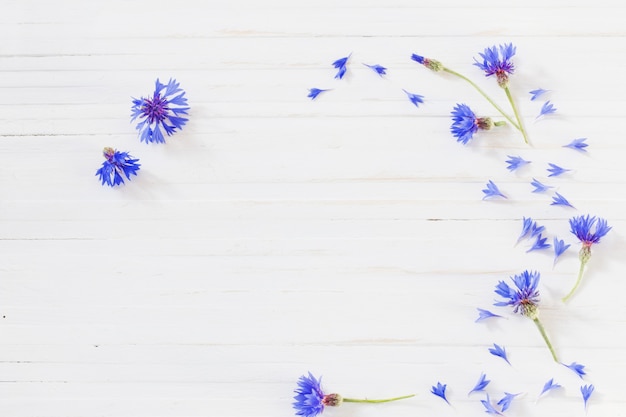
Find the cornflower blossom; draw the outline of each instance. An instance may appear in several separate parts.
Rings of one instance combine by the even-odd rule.
[[[575,216],[569,220],[571,233],[575,235],[582,244],[579,254],[580,266],[578,276],[574,286],[568,294],[562,299],[565,303],[574,293],[582,280],[583,272],[586,265],[591,257],[591,247],[600,242],[601,238],[605,236],[611,229],[605,219],[597,218],[594,216],[587,215],[585,216]]]
[[[521,273],[510,278],[516,286],[512,287],[503,281],[498,283],[494,292],[505,299],[493,304],[497,306],[509,306],[513,307],[513,312],[518,313],[529,318],[535,323],[551,353],[554,360],[558,362],[557,356],[539,319],[539,313],[538,309],[539,299],[539,292],[537,288],[541,275],[537,272],[530,272],[526,270]]]
[[[458,102],[451,112],[453,122],[450,129],[452,134],[457,140],[456,141],[465,145],[470,141],[478,130],[490,130],[495,126],[500,126],[504,124],[504,122],[495,122],[489,117],[477,117],[467,104],[458,104]]]
[[[308,417],[314,417],[322,413],[326,406],[340,406],[343,402],[366,403],[381,403],[394,401],[413,397],[415,394],[392,398],[376,400],[347,398],[335,393],[325,394],[321,386],[321,378],[317,378],[309,372],[308,375],[304,375],[300,377],[297,383],[297,387],[295,390],[296,396],[292,397],[296,400],[293,404],[297,416]]]
[[[148,143],[165,143],[164,131],[169,137],[185,125],[188,119],[181,115],[187,115],[190,108],[187,104],[187,98],[185,98],[185,93],[174,79],[170,79],[167,84],[163,84],[157,79],[155,85],[155,90],[152,97],[146,98],[133,99],[133,105],[131,108],[131,122],[137,119],[141,119],[136,128],[139,132],[140,141]]]
[[[514,108],[518,122],[517,122],[512,118],[488,95],[474,82],[467,77],[447,67],[437,60],[428,58],[417,54],[412,54],[411,57],[412,60],[435,72],[445,72],[455,76],[467,82],[491,104],[509,123],[522,133],[525,142],[528,143],[526,132],[519,121],[519,116],[516,109]],[[508,91],[507,87],[507,95],[509,95]]]
[[[106,184],[112,187],[124,183],[124,180],[122,174],[125,175],[128,180],[131,180],[131,175],[137,175],[137,173],[140,169],[139,159],[133,157],[127,152],[121,152],[109,147],[105,147],[103,150],[103,155],[105,160],[95,174],[100,177],[102,185]]]

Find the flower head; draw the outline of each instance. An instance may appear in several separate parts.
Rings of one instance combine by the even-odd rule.
[[[324,92],[328,91],[328,89],[322,89],[314,88],[310,88],[309,90],[309,94],[306,96],[312,100],[316,99],[318,95]]]
[[[486,387],[491,381],[486,379],[486,375],[482,372],[480,378],[472,389],[468,394],[468,395],[474,392],[484,391]]]
[[[431,387],[431,393],[443,399],[446,403],[450,404],[447,398],[446,397],[446,392],[447,384],[442,384],[439,382],[437,382],[437,385]]]
[[[583,245],[583,247],[590,247],[594,244],[599,243],[601,238],[605,236],[611,229],[605,219],[597,218],[594,216],[587,215],[585,216],[575,216],[569,220],[571,231],[579,240]]]
[[[536,100],[536,99],[549,91],[541,88],[538,88],[538,89],[530,91],[529,94],[531,94],[531,96],[530,100],[532,101]]]
[[[167,84],[162,84],[157,78],[154,94],[148,98],[133,99],[133,105],[131,108],[131,122],[138,118],[141,119],[136,128],[139,132],[140,141],[148,143],[165,143],[165,138],[161,129],[169,136],[173,134],[184,126],[188,120],[180,115],[187,115],[189,108],[185,97],[185,93],[174,79],[170,79]]]
[[[509,159],[505,161],[508,164],[507,169],[512,172],[521,167],[525,165],[530,163],[531,161],[524,160],[524,159],[518,156],[514,156],[508,155],[507,156]]]
[[[515,275],[511,278],[516,288],[511,287],[503,281],[499,282],[496,287],[495,292],[506,300],[493,303],[497,306],[512,306],[515,312],[533,318],[535,317],[539,301],[539,292],[537,288],[539,282],[540,276],[539,272],[530,272],[526,270],[519,275]]]
[[[325,406],[324,401],[325,396],[321,388],[321,377],[318,381],[309,371],[308,376],[305,375],[300,377],[297,383],[298,386],[294,392],[298,395],[294,396],[295,401],[292,406],[296,409],[296,415],[306,417],[313,417],[323,412]]]
[[[580,387],[581,393],[583,398],[585,409],[587,405],[588,400],[593,392],[595,388],[592,383],[588,385],[584,385]]]
[[[363,64],[374,71],[380,76],[386,75],[387,68],[377,64],[371,65],[367,64]]]
[[[502,316],[496,314],[491,312],[491,311],[479,308],[477,308],[479,315],[475,322],[478,322],[489,318],[502,317]]]
[[[511,60],[516,52],[516,47],[511,43],[502,45],[494,46],[485,49],[483,53],[479,53],[483,61],[481,62],[475,59],[475,65],[485,72],[485,76],[490,76],[495,75],[498,83],[503,88],[508,86],[509,75],[514,73],[514,66]]]
[[[494,347],[488,349],[489,353],[490,353],[495,356],[499,357],[503,359],[510,365],[511,365],[509,361],[507,355],[506,350],[505,348],[494,343],[493,345]]]
[[[551,390],[556,389],[561,387],[561,385],[557,383],[554,383],[553,379],[551,379],[545,383],[543,388],[540,394],[539,393],[540,396],[544,394],[546,392]]]
[[[436,72],[441,71],[445,68],[444,67],[442,63],[436,60],[430,59],[416,54],[412,54],[411,59],[423,65],[429,69]]]
[[[457,138],[457,142],[467,144],[478,130],[490,130],[494,125],[494,123],[490,117],[482,118],[478,118],[470,108],[470,107],[464,104],[456,104],[456,105],[451,113],[453,122],[451,129],[453,136]]]
[[[417,94],[411,93],[403,89],[403,90],[411,102],[417,107],[419,107],[419,103],[420,104],[424,102],[423,97],[424,99],[424,96]]]
[[[494,184],[492,180],[489,180],[489,181],[486,185],[487,188],[482,190],[482,191],[485,195],[483,198],[483,200],[487,198],[494,197],[501,197],[506,199],[507,198],[499,189],[495,183]]]
[[[102,185],[106,184],[112,187],[124,183],[124,180],[122,174],[129,180],[131,179],[131,175],[137,175],[137,172],[140,168],[139,159],[131,157],[128,152],[121,152],[109,147],[105,147],[103,150],[103,155],[105,159],[101,167],[97,170],[96,175],[100,177]]]
[[[534,178],[532,179],[531,185],[536,188],[531,192],[536,193],[538,193],[547,191],[549,188],[553,188],[552,186],[548,186],[543,184]]]
[[[332,64],[334,68],[338,69],[338,71],[336,75],[335,74],[335,78],[339,79],[343,78],[347,70],[347,63],[351,55],[352,54],[349,55],[338,59],[333,62]]]
[[[577,362],[572,362],[572,363],[568,365],[564,363],[560,363],[564,366],[575,372],[582,380],[584,375],[586,375],[586,373],[584,370],[585,366],[581,364],[575,363]]]
[[[546,101],[543,105],[538,116],[535,118],[538,118],[542,116],[551,114],[555,113],[557,109],[556,109],[550,101]]]
[[[565,147],[583,152],[587,152],[586,147],[588,147],[588,144],[586,143],[585,142],[587,138],[579,138],[574,140],[568,144],[563,146],[564,147]]]

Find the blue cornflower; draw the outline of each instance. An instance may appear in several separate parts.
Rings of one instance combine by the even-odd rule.
[[[324,92],[329,91],[328,89],[322,89],[314,88],[310,88],[309,90],[309,94],[306,96],[312,100],[316,99],[318,95]]]
[[[479,315],[475,322],[478,322],[489,318],[502,317],[502,316],[495,314],[490,311],[484,309],[478,308],[477,308]]]
[[[412,54],[411,59],[424,66],[436,72],[444,70],[445,68],[442,63],[436,60],[430,59],[416,54]]]
[[[377,64],[371,65],[367,64],[363,64],[374,71],[380,76],[386,75],[387,68]]]
[[[485,400],[481,400],[481,402],[485,408],[487,413],[497,415],[502,415],[502,413],[497,410],[492,404],[489,395],[490,394],[486,394],[486,398]]]
[[[508,85],[508,76],[514,72],[514,64],[510,61],[516,52],[516,47],[511,43],[503,45],[490,47],[485,49],[483,53],[479,53],[482,59],[482,63],[475,59],[475,65],[485,72],[485,76],[495,75],[498,83],[503,88]]]
[[[450,404],[447,398],[446,397],[446,392],[447,384],[442,384],[439,382],[437,382],[437,385],[431,387],[431,393],[441,398],[447,402],[450,406]]]
[[[350,53],[348,56],[335,60],[332,64],[334,68],[338,69],[338,71],[336,75],[335,74],[335,78],[342,79],[344,76],[347,70],[347,63],[351,55]]]
[[[489,181],[486,185],[487,188],[482,190],[482,191],[485,195],[483,198],[483,200],[487,198],[494,197],[501,197],[506,199],[507,197],[501,192],[500,191],[496,185],[492,180],[489,180]]]
[[[508,163],[507,169],[511,171],[514,171],[522,166],[523,166],[530,163],[531,161],[524,160],[524,159],[518,156],[514,156],[508,155],[506,156],[510,159],[506,160],[507,165]]]
[[[561,387],[561,385],[557,383],[554,383],[553,379],[551,379],[545,383],[543,388],[539,396],[543,395],[546,392],[551,390],[556,389]]]
[[[486,375],[482,372],[481,374],[478,381],[472,389],[468,394],[468,397],[471,393],[475,392],[478,392],[483,391],[486,387],[491,381],[486,379]]]
[[[538,118],[542,116],[551,114],[556,112],[557,109],[556,109],[550,101],[546,101],[543,105],[538,116],[535,118]]]
[[[505,392],[505,396],[497,402],[497,405],[501,406],[501,412],[503,412],[507,410],[510,406],[513,399],[519,395],[520,395],[520,393],[514,394]]]
[[[423,98],[425,97],[423,96],[418,94],[414,94],[407,91],[403,89],[403,90],[408,97],[411,102],[417,107],[419,107],[419,103],[420,104],[424,102]]]
[[[530,91],[529,94],[531,94],[531,96],[530,100],[532,101],[536,100],[536,99],[549,91],[544,89],[538,88],[538,89]]]
[[[572,363],[568,365],[564,363],[560,363],[564,366],[575,372],[582,380],[584,375],[586,375],[586,373],[584,370],[585,366],[581,364],[575,363],[577,362],[572,362]]]
[[[131,122],[138,118],[141,120],[136,127],[139,132],[140,141],[148,143],[165,143],[165,138],[161,129],[169,136],[173,134],[184,126],[188,120],[180,115],[187,115],[189,108],[185,97],[185,93],[174,79],[170,79],[167,84],[163,84],[157,79],[154,93],[152,97],[148,98],[133,99],[133,105],[131,108]]]
[[[585,266],[591,257],[591,248],[593,244],[599,243],[601,238],[607,234],[611,229],[605,219],[593,217],[588,215],[584,216],[575,216],[569,220],[570,226],[570,230],[579,240],[582,244],[579,254],[580,265],[579,272],[575,285],[563,299],[563,301],[567,301],[575,291],[580,284]]]
[[[553,245],[555,254],[554,263],[556,263],[556,260],[572,245],[568,244],[565,244],[564,240],[560,240],[555,236],[553,241]]]
[[[552,163],[549,163],[549,168],[547,168],[547,171],[550,172],[549,177],[558,176],[568,171],[570,171],[570,169],[566,169]]]
[[[509,306],[513,307],[513,312],[523,315],[533,320],[550,351],[554,360],[558,362],[556,354],[538,317],[539,292],[537,288],[540,278],[539,272],[530,272],[526,270],[520,274],[510,277],[516,288],[511,287],[503,281],[499,281],[496,287],[495,292],[506,300],[493,303],[497,306]]]
[[[550,205],[555,205],[555,206],[559,205],[566,206],[573,208],[575,208],[566,198],[557,192],[555,192],[555,196],[552,196],[553,200]]]
[[[507,356],[506,349],[494,343],[493,345],[494,347],[493,348],[489,348],[488,350],[491,354],[495,356],[500,357],[506,361],[509,365],[511,365],[509,361]]]
[[[531,183],[532,186],[536,188],[531,192],[536,193],[538,193],[547,191],[549,188],[553,188],[552,186],[548,186],[543,184],[534,178],[533,177],[533,181]]]
[[[587,138],[579,138],[574,140],[568,144],[563,146],[569,148],[583,152],[587,152],[586,147],[588,147],[588,144],[586,143],[585,142]]]
[[[296,415],[306,417],[314,417],[323,412],[325,405],[331,405],[326,403],[326,396],[321,387],[321,377],[318,381],[309,371],[308,376],[301,376],[297,383],[298,386],[295,391],[297,395],[293,398],[297,401],[293,403],[294,410],[296,408]]]
[[[460,142],[466,144],[470,141],[479,128],[478,119],[472,110],[466,104],[456,104],[451,114],[452,114],[453,123],[451,129],[453,136],[457,138],[457,142]]]
[[[539,234],[535,242],[532,247],[527,250],[527,252],[530,252],[536,250],[540,250],[547,249],[551,247],[551,244],[547,243],[546,242],[547,238],[543,238],[541,234]]]
[[[127,152],[121,152],[109,147],[105,147],[103,150],[103,155],[106,160],[103,162],[101,167],[97,170],[96,175],[100,177],[102,185],[106,184],[112,187],[124,183],[123,173],[129,181],[132,175],[137,175],[137,172],[140,168],[139,159],[133,157]]]
[[[589,398],[593,392],[595,388],[592,383],[588,385],[585,385],[580,387],[581,393],[583,398],[585,410],[587,407],[587,403]]]

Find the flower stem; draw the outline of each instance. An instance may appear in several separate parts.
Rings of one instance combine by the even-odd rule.
[[[540,332],[545,342],[548,347],[555,362],[559,363],[557,356],[549,339],[542,324],[541,323],[538,318],[534,318],[533,321],[536,325]]]
[[[583,272],[586,262],[581,261],[578,276],[574,286],[567,295],[562,298],[562,302],[567,302],[577,289],[580,284],[582,280]]]
[[[443,70],[464,80],[474,87],[500,114],[504,117],[518,130],[524,135],[526,141],[525,133],[521,127],[494,102],[480,87],[471,80],[463,75],[455,71],[448,68],[444,68]]]
[[[362,403],[382,403],[396,401],[398,400],[410,398],[415,396],[415,394],[410,394],[412,395],[408,395],[397,397],[385,399],[361,399],[343,398],[344,403],[345,402]]]
[[[507,97],[510,103],[517,121],[517,125],[516,125],[522,134],[525,142],[527,144],[529,144],[527,136],[527,134],[524,128],[520,117],[516,106],[509,89],[508,86],[505,86],[504,89]]]

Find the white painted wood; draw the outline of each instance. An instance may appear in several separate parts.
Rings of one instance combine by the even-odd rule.
[[[293,416],[291,404],[296,379],[308,371],[323,376],[324,388],[351,397],[382,397],[416,393],[416,399],[381,405],[348,404],[323,412],[332,416],[482,415],[481,394],[466,395],[483,371],[488,375],[491,398],[521,392],[505,415],[584,416],[580,385],[595,384],[587,416],[625,416],[622,383],[626,367],[626,314],[623,308],[626,216],[623,121],[626,105],[624,8],[607,1],[464,2],[366,1],[111,1],[107,2],[4,0],[0,22],[0,416]],[[450,111],[457,101],[467,103],[483,116],[499,116],[463,81],[426,70],[409,59],[414,52],[436,59],[470,77],[505,106],[505,95],[471,63],[486,46],[506,42],[518,46],[512,87],[533,144],[527,147],[511,127],[479,134],[469,146],[458,145],[449,133]],[[191,108],[189,124],[164,145],[142,145],[129,119],[131,97],[150,94],[156,78],[176,78],[187,92]],[[527,268],[542,272],[542,319],[562,361],[586,364],[585,380],[553,361],[532,323],[493,306],[495,284]],[[573,283],[578,266],[575,238],[569,233],[568,218],[587,213],[607,218],[613,229],[594,250],[581,290],[566,306],[559,300]],[[140,176],[115,189],[101,187],[95,175],[104,145],[128,151],[142,160]],[[531,242],[515,244],[523,216],[530,216],[573,247],[553,266],[552,252],[526,252]],[[531,194],[533,177],[556,187],[577,209],[550,206],[552,194]],[[529,89],[547,88],[558,113],[536,121],[542,101],[529,101]],[[482,201],[482,189],[491,178],[509,198],[501,201]],[[332,61],[352,53],[347,79],[335,81]],[[475,324],[476,307],[492,309],[508,318]],[[506,169],[507,155],[519,155],[533,162],[513,174]],[[447,383],[451,407],[428,392],[438,382]],[[487,353],[493,342],[506,346],[512,366]],[[588,137],[588,154],[561,147],[579,137]],[[544,383],[552,377],[564,388],[536,400]],[[546,176],[549,161],[573,170],[557,179]],[[425,95],[425,103],[415,109],[401,89]],[[361,63],[386,65],[389,74],[381,79]],[[333,89],[312,101],[305,96],[311,87]]]

